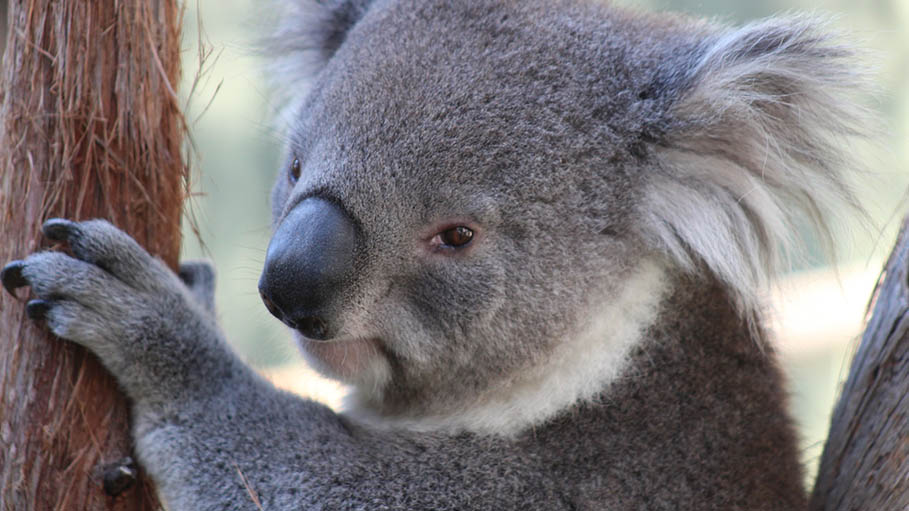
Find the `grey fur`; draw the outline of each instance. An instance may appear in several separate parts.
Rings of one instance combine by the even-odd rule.
[[[96,351],[133,400],[137,454],[171,509],[334,509],[601,509],[796,510],[806,506],[796,444],[780,373],[760,322],[757,295],[775,267],[774,256],[798,211],[808,211],[824,231],[822,215],[840,203],[852,204],[843,161],[828,136],[856,134],[855,109],[838,102],[843,84],[854,83],[848,48],[832,44],[821,24],[806,18],[767,21],[736,30],[671,15],[641,14],[581,0],[476,1],[378,0],[374,4],[298,2],[278,34],[289,61],[308,55],[305,65],[284,65],[280,80],[297,93],[286,161],[301,160],[302,174],[294,183],[283,173],[272,193],[276,226],[305,198],[317,196],[341,205],[367,243],[356,259],[356,276],[338,287],[330,320],[340,327],[336,340],[319,343],[299,337],[304,350],[322,370],[355,385],[348,412],[341,414],[273,388],[233,356],[208,311],[205,286],[192,290],[107,222],[54,223],[53,235],[69,238],[76,258],[54,253],[35,253],[6,273],[4,285],[19,286],[24,278],[39,297],[52,301],[46,317],[52,331]],[[467,249],[452,253],[427,250],[433,235],[452,223],[470,225],[477,234]]]

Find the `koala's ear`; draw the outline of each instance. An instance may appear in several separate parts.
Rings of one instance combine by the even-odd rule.
[[[270,77],[278,94],[279,104],[300,97],[300,91],[305,90],[308,83],[331,58],[344,41],[348,33],[364,15],[372,0],[284,0],[279,2],[273,2],[275,23],[261,43],[263,54],[272,62]]]
[[[867,133],[870,118],[856,100],[858,93],[867,92],[865,73],[861,72],[853,49],[836,41],[825,23],[814,18],[771,19],[711,36],[694,54],[686,71],[667,71],[662,119],[650,146],[656,163],[647,189],[642,214],[645,237],[687,268],[705,267],[733,289],[741,307],[752,310],[769,277],[778,271],[791,253],[793,231],[813,227],[825,248],[832,248],[828,217],[844,208],[862,211],[851,190],[849,174],[856,169],[850,156],[850,140]]]

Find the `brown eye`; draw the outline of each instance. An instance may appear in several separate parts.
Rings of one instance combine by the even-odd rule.
[[[291,164],[289,171],[289,180],[293,183],[297,182],[300,176],[301,170],[301,166],[300,162],[298,158],[294,158]]]
[[[467,245],[472,239],[474,234],[472,230],[463,226],[458,226],[442,232],[438,235],[442,244],[452,247],[461,247]]]

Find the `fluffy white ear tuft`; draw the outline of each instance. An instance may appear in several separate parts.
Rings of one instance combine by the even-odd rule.
[[[872,124],[867,112],[856,100],[856,93],[867,91],[866,74],[862,72],[853,49],[837,42],[824,21],[810,16],[767,20],[713,36],[704,44],[687,73],[675,72],[674,98],[670,98],[662,137],[653,145],[656,164],[642,210],[645,237],[670,255],[685,268],[705,267],[731,288],[742,312],[749,315],[758,309],[761,292],[799,246],[792,234],[799,228],[812,227],[825,248],[833,249],[829,219],[844,208],[863,213],[848,183],[857,168],[850,152],[855,137],[864,137]]]
[[[270,26],[272,31],[260,40],[262,51],[271,62],[269,69],[270,85],[274,92],[275,102],[279,112],[279,123],[284,121],[283,117],[292,115],[298,106],[295,102],[302,101],[314,78],[345,40],[347,34],[366,12],[372,0],[284,0],[271,2],[274,21]]]

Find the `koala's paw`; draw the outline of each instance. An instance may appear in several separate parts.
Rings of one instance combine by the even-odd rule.
[[[26,303],[26,312],[31,319],[46,321],[50,330],[59,337],[76,342],[95,352],[115,375],[134,365],[138,358],[149,356],[163,339],[174,339],[172,324],[176,321],[192,323],[187,289],[163,263],[149,254],[127,235],[104,220],[77,222],[53,218],[44,224],[43,233],[48,239],[69,243],[73,256],[51,251],[35,253],[23,260],[10,262],[0,271],[0,280],[5,288],[14,294],[19,287],[30,286],[37,298]]]

